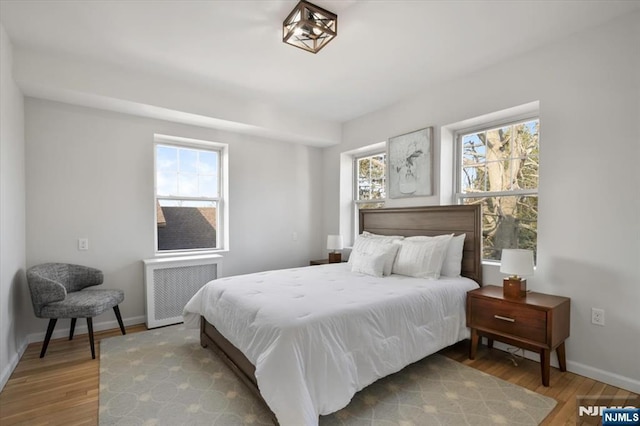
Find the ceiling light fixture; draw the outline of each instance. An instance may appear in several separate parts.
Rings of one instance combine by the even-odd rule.
[[[316,53],[337,36],[337,15],[304,0],[301,0],[283,22],[283,42],[313,53]]]

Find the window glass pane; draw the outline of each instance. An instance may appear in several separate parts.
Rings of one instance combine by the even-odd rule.
[[[180,173],[178,176],[178,194],[181,196],[198,196],[198,175],[194,173]]]
[[[513,157],[522,157],[534,154],[535,153],[537,155],[539,139],[539,120],[533,120],[525,123],[518,124],[514,126],[516,136],[515,139],[515,144],[518,148],[518,153],[513,155]]]
[[[511,190],[511,179],[510,160],[500,160],[486,163],[487,186],[485,190],[488,191],[504,191]]]
[[[372,178],[379,179],[384,178],[385,174],[385,154],[375,156],[371,157],[371,174]]]
[[[462,140],[463,158],[463,166],[472,166],[486,161],[486,147],[483,141],[484,136],[476,133],[464,136]]]
[[[475,192],[486,191],[486,172],[484,164],[479,166],[471,167],[467,167],[463,168],[462,173],[462,192],[465,193]]]
[[[515,126],[517,134],[516,141],[518,148],[518,159],[514,159],[515,167],[517,174],[517,187],[523,189],[534,189],[538,188],[539,147],[539,120],[533,120]]]
[[[218,153],[210,151],[202,151],[199,153],[198,166],[197,172],[202,175],[217,175],[218,171]]]
[[[384,178],[379,178],[381,179],[372,179],[371,184],[371,199],[381,199],[385,198],[385,182]]]
[[[511,126],[499,128],[487,131],[484,135],[486,147],[487,147],[487,161],[490,161],[502,159],[507,159],[511,157]]]
[[[163,196],[176,195],[178,194],[177,181],[177,172],[166,172],[158,171],[157,176],[156,182],[157,188],[157,194]]]
[[[370,199],[371,197],[370,167],[371,163],[370,158],[365,158],[357,160],[358,178],[358,188],[357,192],[359,200],[366,199]]]
[[[533,250],[535,258],[537,242],[537,228],[538,196],[515,196],[468,198],[463,198],[463,204],[481,204],[483,220],[483,259],[500,260],[502,248],[517,248]]]
[[[162,251],[171,250],[205,249],[216,249],[217,227],[217,203],[210,201],[195,201],[165,200],[159,199],[157,207],[158,211],[157,231],[158,243],[158,250]]]
[[[178,149],[174,147],[171,147],[159,145],[157,147],[157,152],[156,167],[159,172],[177,172],[178,163],[178,159],[177,155]]]
[[[179,169],[180,173],[197,173],[198,153],[197,151],[191,149],[181,148],[179,151]]]
[[[518,188],[523,189],[538,189],[538,180],[539,176],[538,171],[538,156],[533,156],[525,159],[521,161],[521,165],[518,171],[517,180]]]
[[[210,197],[214,198],[218,197],[218,193],[217,176],[215,175],[201,175],[199,181],[199,191],[198,195],[204,197]]]

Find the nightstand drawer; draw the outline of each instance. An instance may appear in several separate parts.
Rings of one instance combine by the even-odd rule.
[[[546,343],[546,313],[540,310],[528,308],[526,305],[522,304],[476,298],[471,298],[471,316],[469,319],[470,327],[492,330],[527,339],[533,341],[542,343]]]

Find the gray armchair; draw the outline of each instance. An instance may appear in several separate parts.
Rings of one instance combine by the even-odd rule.
[[[36,317],[50,319],[42,349],[40,354],[40,358],[44,357],[58,318],[71,318],[69,340],[72,340],[77,318],[86,318],[91,348],[92,358],[95,359],[95,353],[92,318],[113,307],[122,335],[126,334],[118,306],[124,299],[124,292],[120,290],[85,290],[85,288],[102,284],[103,280],[103,273],[97,269],[79,265],[60,263],[45,263],[30,268],[27,272],[27,278],[34,310]]]

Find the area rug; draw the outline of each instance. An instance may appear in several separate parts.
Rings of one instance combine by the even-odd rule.
[[[272,425],[269,414],[263,405],[213,352],[200,346],[198,331],[179,325],[105,339],[100,342],[100,376],[99,425],[217,425],[221,426],[244,425]],[[538,425],[556,405],[556,401],[461,364],[438,354],[434,354],[392,375],[380,380],[356,394],[348,406],[333,414],[320,417],[320,426],[339,425],[404,425]]]

